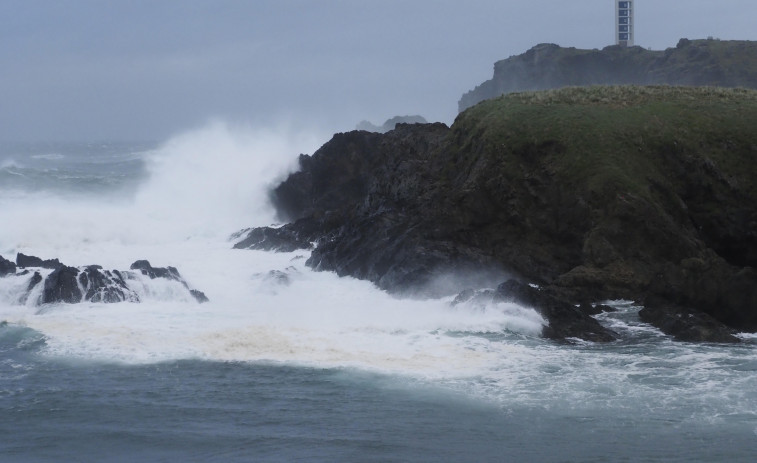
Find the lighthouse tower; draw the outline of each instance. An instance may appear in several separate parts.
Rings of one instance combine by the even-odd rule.
[[[625,47],[634,45],[634,0],[614,0],[615,4],[615,20],[616,24],[615,31],[615,44]]]

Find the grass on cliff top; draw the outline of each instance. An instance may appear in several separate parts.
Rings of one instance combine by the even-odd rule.
[[[754,183],[757,176],[757,91],[709,87],[631,86],[593,86],[510,94],[480,103],[459,115],[453,127],[461,153],[472,150],[483,153],[502,167],[500,175],[517,175],[516,166],[528,156],[534,156],[561,181],[583,185],[590,190],[600,193],[622,191],[647,196],[649,180],[664,182],[667,174],[660,159],[662,152],[710,162],[741,186],[744,192],[757,200]],[[561,150],[544,150],[539,147],[559,145]]]
[[[710,87],[658,86],[644,86],[624,85],[622,86],[604,86],[570,87],[550,90],[518,93],[504,95],[491,101],[501,100],[536,105],[555,105],[559,104],[582,105],[591,105],[595,104],[621,107],[644,104],[665,102],[672,103],[692,102],[698,100],[705,101],[710,104],[716,101],[723,102],[738,103],[746,101],[757,102],[757,91],[753,90],[736,88]]]

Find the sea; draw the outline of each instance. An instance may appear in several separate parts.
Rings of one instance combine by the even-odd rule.
[[[307,268],[308,251],[281,253],[232,249],[235,231],[278,223],[267,192],[297,167],[297,155],[314,151],[329,138],[281,128],[264,129],[213,123],[157,143],[0,143],[0,255],[14,262],[17,253],[59,260],[68,266],[102,265],[105,269],[128,270],[131,263],[145,258],[155,267],[175,266],[190,286],[204,292],[210,301],[202,304],[159,282],[139,290],[141,302],[48,304],[20,297],[31,276],[0,277],[0,462],[752,462],[757,458],[757,336],[744,333],[739,345],[679,343],[640,321],[634,301],[605,301],[618,310],[596,318],[619,334],[620,340],[607,344],[550,341],[539,337],[544,321],[533,309],[512,304],[452,305],[451,299],[396,298],[367,282]]]

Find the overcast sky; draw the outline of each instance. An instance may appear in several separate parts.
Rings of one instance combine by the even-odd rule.
[[[332,131],[350,130],[363,118],[378,124],[395,115],[420,114],[429,119],[452,123],[460,95],[491,77],[494,62],[526,51],[535,44],[548,42],[583,48],[601,48],[613,42],[614,0],[64,0],[0,0],[0,140],[160,140],[182,131],[198,127],[214,118],[254,125],[289,123]],[[636,43],[656,50],[674,46],[681,37],[757,40],[757,0],[636,0]]]

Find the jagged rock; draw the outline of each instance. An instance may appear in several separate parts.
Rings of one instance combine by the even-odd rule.
[[[78,268],[61,265],[57,259],[46,261],[33,257],[23,255],[20,259],[23,265],[42,268],[57,267],[45,277],[36,270],[26,284],[26,290],[18,299],[19,304],[26,304],[32,294],[39,299],[32,301],[37,304],[68,303],[77,303],[85,301],[108,303],[125,302],[140,302],[139,294],[128,285],[137,277],[133,272],[121,272],[117,270],[104,270],[99,264]],[[209,301],[203,292],[190,288],[174,267],[154,268],[146,261],[137,261],[131,267],[152,279],[163,278],[178,281],[184,286],[194,299],[201,303]],[[29,270],[14,275],[17,279],[26,276]],[[44,285],[41,291],[36,289],[40,284]]]
[[[542,335],[547,338],[559,340],[570,338],[576,338],[596,342],[609,342],[616,339],[616,334],[604,327],[569,301],[561,300],[545,291],[514,280],[509,280],[498,286],[494,297],[494,301],[512,302],[532,308],[548,321],[549,325],[544,327]]]
[[[7,275],[16,273],[16,264],[0,256],[0,277]]]
[[[294,232],[288,227],[277,228],[265,227],[261,227],[240,232],[239,236],[245,237],[234,245],[234,249],[244,249],[285,252],[291,252],[301,249],[308,249],[312,248],[311,242],[300,238],[299,233]]]
[[[37,285],[43,281],[43,279],[40,273],[39,272],[35,272],[32,277],[31,277],[27,286],[27,292],[31,291]]]
[[[71,303],[71,304],[81,302],[83,297],[82,293],[77,283],[78,269],[73,267],[61,266],[52,272],[44,281],[44,288],[41,303],[45,304],[58,302]]]
[[[642,321],[653,325],[658,328],[664,333],[672,336],[679,341],[694,342],[737,343],[741,340],[734,335],[736,331],[703,312],[683,308],[655,298],[645,302],[645,307],[639,312],[639,316]]]
[[[36,267],[56,270],[64,266],[58,259],[41,260],[41,258],[33,256],[28,256],[18,252],[16,259],[16,265],[21,268],[32,267]]]
[[[198,303],[202,303],[209,302],[209,300],[203,292],[198,290],[193,289],[189,289],[190,293],[195,299]]]
[[[88,301],[95,302],[113,303],[126,301],[133,302],[141,302],[138,294],[129,288],[122,274],[118,270],[110,271],[105,271],[99,266],[94,265],[87,267],[79,273],[78,280],[81,285],[84,289],[84,299]]]

